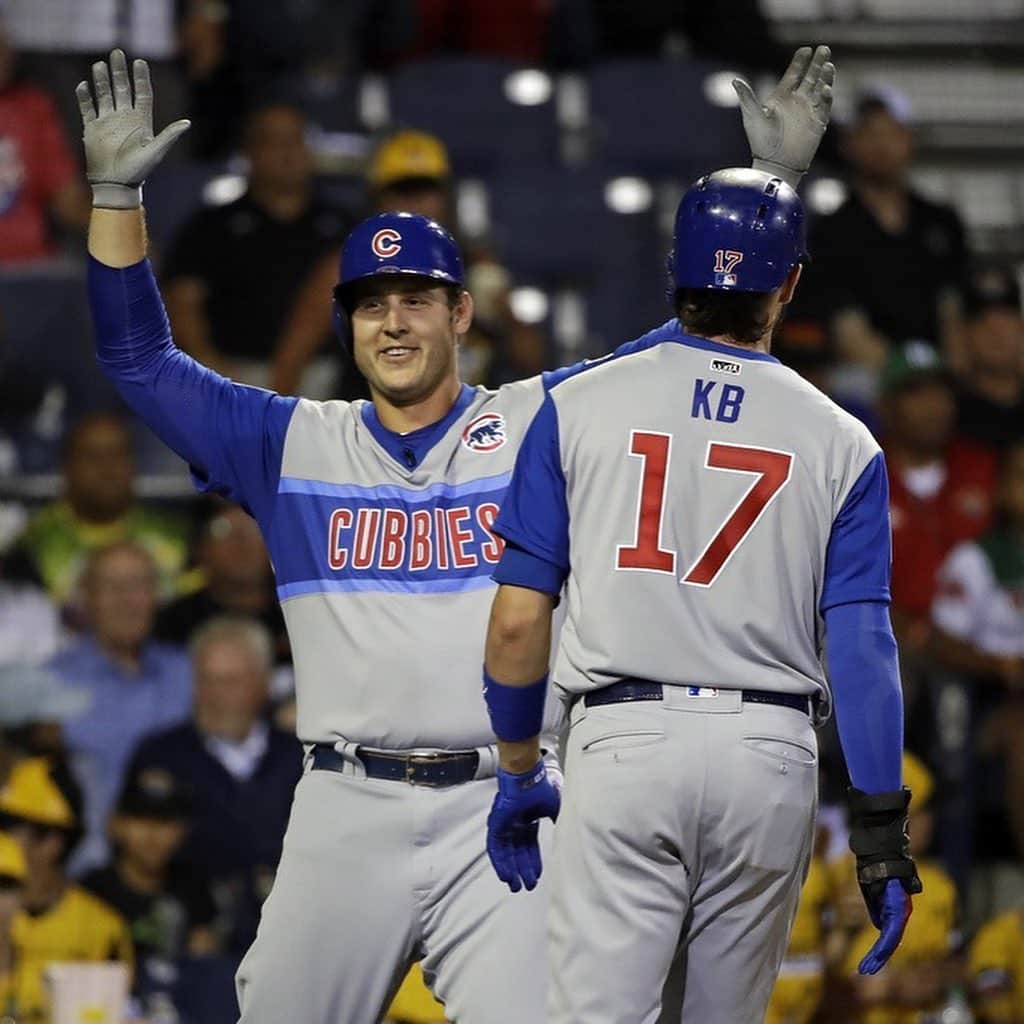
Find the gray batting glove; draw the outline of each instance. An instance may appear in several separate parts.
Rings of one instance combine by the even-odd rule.
[[[795,188],[810,165],[829,122],[832,104],[835,69],[828,46],[818,46],[813,52],[809,46],[798,49],[780,82],[763,103],[759,102],[749,84],[744,79],[734,79],[732,83],[739,98],[744,128],[750,147],[755,168],[778,176]]]
[[[124,51],[116,49],[111,52],[109,62],[97,61],[92,66],[95,102],[87,82],[78,83],[76,92],[83,120],[87,178],[93,189],[93,207],[113,209],[135,209],[141,205],[141,186],[145,178],[162,159],[171,146],[190,126],[188,119],[175,121],[153,138],[152,91],[148,66],[145,60],[134,60],[134,103]]]

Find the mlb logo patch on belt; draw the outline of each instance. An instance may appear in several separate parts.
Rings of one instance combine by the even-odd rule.
[[[719,689],[714,687],[690,686],[686,688],[687,696],[692,697],[715,698],[719,696]]]

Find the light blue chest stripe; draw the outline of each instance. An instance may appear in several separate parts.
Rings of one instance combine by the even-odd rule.
[[[353,484],[336,484],[322,481],[291,477],[281,477],[278,489],[278,494],[301,494],[346,499],[360,499],[399,500],[406,504],[428,503],[437,499],[457,499],[466,495],[505,490],[511,477],[511,471],[490,477],[479,478],[456,484],[438,483],[422,488],[408,488],[389,484],[370,486],[361,486]]]
[[[489,575],[428,580],[350,579],[346,580],[328,579],[306,580],[279,586],[276,591],[280,601],[316,593],[339,592],[377,592],[418,594],[437,593],[455,593],[496,587]]]

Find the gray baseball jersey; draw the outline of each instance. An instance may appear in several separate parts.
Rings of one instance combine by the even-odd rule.
[[[863,425],[774,357],[683,335],[676,320],[554,385],[530,432],[496,528],[519,547],[568,573],[568,608],[554,674],[558,687],[575,694],[630,676],[672,684],[812,693],[827,688],[820,661],[823,602],[888,599],[887,582],[838,551],[832,529],[845,505],[864,503],[855,485],[873,480],[880,448]]]
[[[298,705],[298,735],[302,740],[332,742],[339,737],[390,750],[419,747],[470,748],[487,743],[491,732],[479,690],[483,643],[494,586],[491,576],[504,544],[491,530],[513,467],[516,449],[544,394],[540,377],[493,391],[465,386],[446,419],[415,436],[399,439],[379,426],[371,403],[299,401],[283,438],[277,494],[265,530],[293,649]],[[550,702],[547,726],[556,726],[557,702]]]
[[[884,462],[868,430],[770,355],[685,335],[675,320],[552,386],[525,439],[495,529],[510,542],[495,578],[555,594],[565,580],[568,602],[553,679],[574,701],[566,753],[566,786],[557,830],[553,877],[549,1024],[700,1021],[757,1024],[763,1021],[811,850],[817,787],[817,746],[809,711],[787,705],[786,695],[827,691],[820,660],[824,610],[838,603],[888,599],[888,537]],[[646,699],[610,701],[593,692],[630,676],[669,685],[646,690]],[[748,700],[743,693],[756,690],[774,704]]]

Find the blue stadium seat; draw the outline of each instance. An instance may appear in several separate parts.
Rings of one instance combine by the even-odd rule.
[[[714,104],[706,95],[710,75],[722,74],[723,66],[703,61],[639,60],[616,60],[595,67],[590,78],[590,108],[595,154],[604,164],[620,172],[690,180],[719,166],[747,166],[749,157],[738,109]],[[717,87],[731,95],[726,74]]]
[[[588,356],[598,356],[611,351],[623,343],[634,339],[661,325],[673,316],[668,296],[667,273],[662,265],[662,274],[653,276],[635,272],[602,280],[583,294],[586,322]]]
[[[440,136],[449,148],[457,176],[488,175],[509,166],[550,164],[558,160],[558,135],[553,98],[529,105],[512,102],[505,93],[510,75],[525,69],[513,62],[467,57],[454,57],[406,65],[395,72],[390,82],[390,115],[394,126],[419,128]]]
[[[663,265],[665,243],[660,237],[652,206],[637,213],[618,213],[609,207],[604,194],[612,175],[599,169],[534,170],[502,174],[492,181],[489,193],[493,234],[503,260],[516,277],[550,286],[583,286],[608,272],[636,265],[651,267]]]
[[[663,322],[669,315],[665,297],[667,285],[666,259],[670,243],[659,230],[654,203],[637,212],[619,213],[607,204],[608,186],[614,176],[606,170],[591,168],[510,173],[500,176],[491,184],[490,201],[493,234],[499,253],[518,284],[535,285],[550,294],[566,288],[579,293],[584,307],[586,341],[582,355],[599,355]],[[555,321],[556,343],[561,343]]]
[[[348,73],[326,75],[311,72],[294,76],[294,80],[286,84],[283,95],[294,100],[306,113],[311,123],[322,130],[332,132],[356,132],[361,130],[358,106],[359,85],[356,77]]]

